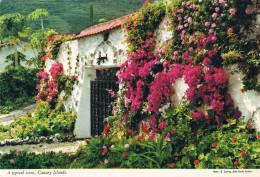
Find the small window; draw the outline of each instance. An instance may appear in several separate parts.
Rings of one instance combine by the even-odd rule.
[[[109,37],[109,32],[108,32],[104,34],[104,41],[107,41]]]

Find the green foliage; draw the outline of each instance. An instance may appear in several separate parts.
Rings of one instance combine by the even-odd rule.
[[[35,21],[33,20],[38,20],[44,18],[42,17],[47,17],[49,14],[49,12],[44,9],[37,9],[35,10],[28,15],[28,17],[29,19]]]
[[[90,141],[77,156],[78,156],[70,166],[72,168],[212,168],[259,168],[260,163],[259,148],[260,147],[259,132],[255,131],[250,123],[246,123],[240,120],[230,119],[223,125],[210,125],[210,123],[198,123],[191,120],[191,108],[185,100],[181,105],[175,108],[169,108],[160,119],[168,122],[169,126],[161,133],[152,138],[150,134],[129,133],[125,136],[121,136],[117,137],[117,135],[93,137]],[[169,131],[174,132],[170,139],[167,139],[166,136]]]
[[[97,24],[99,19],[105,18],[109,20],[129,14],[135,11],[140,8],[144,1],[142,0],[128,1],[130,0],[91,0],[73,0],[73,2],[66,0],[47,0],[49,1],[41,0],[28,0],[24,1],[18,0],[2,0],[0,8],[0,15],[3,14],[15,12],[18,12],[24,15],[32,12],[35,8],[45,9],[49,12],[49,16],[43,19],[45,29],[46,28],[52,28],[56,30],[61,33],[78,33],[87,27],[91,25],[90,14],[89,8],[93,4],[94,17],[93,24]],[[37,28],[41,23],[37,21],[36,23],[31,25],[32,28]]]
[[[41,169],[51,169],[59,169],[68,168],[68,166],[71,162],[74,156],[70,156],[65,154],[60,153],[56,154],[57,153],[51,153],[37,154],[33,153],[21,152],[17,150],[18,151],[13,151],[8,154],[1,155],[0,158],[0,169]]]
[[[173,108],[169,108],[161,118],[169,123],[170,128],[164,129],[162,134],[158,134],[153,138],[148,134],[131,133],[124,137],[116,138],[113,136],[103,136],[93,137],[88,144],[80,149],[77,154],[73,155],[57,154],[49,153],[41,155],[30,154],[25,152],[13,152],[0,156],[1,163],[0,168],[85,168],[212,168],[259,168],[260,163],[259,148],[260,147],[259,132],[255,131],[250,123],[245,123],[240,120],[230,119],[225,124],[218,126],[202,125],[191,121],[190,116],[190,108],[185,101],[179,107]],[[165,136],[169,129],[175,132],[168,140]],[[208,130],[204,128],[208,126]]]
[[[34,137],[47,136],[54,135],[58,133],[62,136],[70,136],[73,134],[74,126],[76,118],[76,114],[72,112],[68,112],[56,111],[50,112],[50,106],[46,103],[38,100],[37,105],[35,110],[32,114],[20,117],[16,121],[11,124],[9,128],[10,128],[9,132],[12,138],[19,138]]]
[[[0,113],[6,113],[22,106],[28,105],[28,103],[31,103],[33,99],[31,98],[36,94],[35,89],[35,88],[37,81],[36,72],[37,74],[37,69],[29,69],[22,67],[15,68],[11,67],[5,71],[1,73],[0,74],[0,91],[1,89],[0,96]]]
[[[20,66],[22,61],[26,61],[26,56],[22,53],[18,51],[17,53],[17,57],[15,53],[11,54],[6,57],[5,62],[8,63],[7,67],[15,67],[16,65],[16,56],[18,60],[17,61],[18,66]]]
[[[36,31],[29,37],[30,45],[31,45],[33,49],[35,49],[40,52],[44,52],[44,51],[46,48],[48,40],[48,36],[55,34],[56,34],[55,30],[51,29],[48,29],[44,28],[46,29],[41,29]]]
[[[240,52],[238,51],[237,51],[231,50],[233,51],[229,51],[226,53],[221,54],[222,59],[225,61],[222,61],[226,64],[231,64],[235,63],[240,60],[241,60],[242,56]]]
[[[140,46],[147,38],[147,33],[153,33],[160,23],[165,14],[165,7],[163,3],[159,3],[153,4],[152,3],[145,6],[141,9],[140,8],[140,12],[132,16],[128,22],[125,26],[127,33],[128,33],[127,38],[128,48],[132,51],[133,51],[137,50]]]

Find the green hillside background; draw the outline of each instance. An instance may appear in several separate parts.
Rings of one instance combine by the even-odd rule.
[[[90,6],[93,5],[94,9],[94,17],[93,21],[96,25],[100,19],[104,19],[109,20],[128,14],[135,11],[141,7],[144,1],[145,0],[0,0],[0,15],[7,13],[19,12],[23,14],[27,14],[38,8],[42,8],[47,10],[51,14],[48,18],[44,20],[44,26],[46,27],[53,28],[62,33],[71,33],[78,34],[82,30],[90,25]],[[40,24],[33,24],[35,25],[40,26]]]

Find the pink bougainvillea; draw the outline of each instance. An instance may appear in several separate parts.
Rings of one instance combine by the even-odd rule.
[[[51,69],[50,67],[49,73],[44,71],[37,73],[37,75],[39,78],[39,83],[36,87],[36,89],[38,92],[37,96],[35,98],[36,100],[40,100],[45,101],[45,102],[53,107],[55,106],[55,104],[57,101],[59,94],[65,86],[64,87],[64,83],[63,79],[67,77],[64,76],[63,69],[63,65],[60,63],[54,63],[56,64],[52,64]],[[70,78],[73,82],[76,80],[76,76],[74,76]]]
[[[124,101],[125,111],[131,113],[126,117],[135,117],[136,113],[140,117],[140,113],[149,119],[149,127],[145,129],[153,131],[158,128],[161,130],[167,126],[165,122],[161,122],[156,119],[163,113],[163,107],[171,102],[171,97],[174,93],[173,86],[177,79],[183,77],[188,88],[185,94],[188,100],[195,110],[192,114],[192,121],[215,121],[219,122],[231,117],[238,118],[241,114],[237,107],[236,109],[232,99],[228,92],[228,85],[229,79],[228,75],[222,67],[221,62],[221,48],[220,43],[223,35],[229,35],[234,32],[233,26],[227,26],[231,24],[222,24],[221,19],[227,17],[234,18],[238,10],[231,7],[227,1],[213,1],[211,11],[207,14],[206,18],[194,18],[206,15],[198,8],[203,1],[196,2],[182,1],[171,11],[173,23],[175,27],[173,44],[170,49],[171,53],[166,50],[155,48],[156,44],[152,30],[146,31],[141,34],[143,40],[136,50],[130,52],[126,61],[121,67],[117,75],[119,79],[119,83],[124,86]],[[246,9],[245,14],[252,14],[252,9]],[[201,111],[200,106],[205,106],[205,110]],[[198,23],[205,28],[198,28]],[[133,21],[135,29],[137,21]],[[169,140],[170,135],[166,136]],[[127,41],[132,43],[132,40]]]

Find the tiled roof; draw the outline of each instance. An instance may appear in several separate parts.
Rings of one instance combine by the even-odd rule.
[[[129,15],[118,18],[107,22],[102,23],[89,27],[84,30],[78,35],[77,34],[76,38],[80,38],[89,36],[93,35],[107,31],[120,27],[124,24],[125,24],[128,19],[132,14],[129,14]]]

